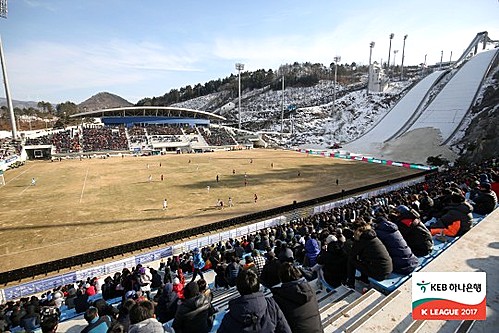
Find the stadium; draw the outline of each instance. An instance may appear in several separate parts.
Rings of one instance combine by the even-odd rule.
[[[411,83],[397,102],[364,133],[339,148],[276,145],[280,133],[251,131],[238,128],[227,117],[211,112],[176,106],[141,106],[109,108],[72,114],[80,125],[57,129],[22,132],[19,141],[2,142],[0,203],[2,210],[0,257],[0,301],[6,314],[0,318],[12,332],[43,331],[27,314],[15,316],[35,296],[43,318],[56,317],[61,332],[81,332],[96,307],[100,316],[119,321],[124,304],[128,301],[136,305],[151,300],[156,308],[154,314],[165,331],[203,331],[232,330],[229,321],[235,302],[244,296],[238,276],[257,276],[258,291],[251,292],[276,301],[283,313],[278,325],[296,328],[293,316],[321,332],[352,331],[447,332],[490,331],[498,324],[496,278],[492,273],[473,287],[481,301],[473,305],[481,318],[418,320],[411,311],[420,306],[410,303],[412,289],[420,285],[413,275],[436,272],[471,271],[493,272],[496,259],[490,252],[497,249],[495,223],[498,219],[497,200],[499,169],[495,158],[464,167],[453,164],[441,169],[416,162],[416,157],[399,153],[417,145],[438,132],[438,149],[454,141],[467,122],[487,79],[496,74],[498,48],[476,51],[479,45],[492,42],[486,33],[479,33],[457,61],[444,64]],[[202,320],[181,320],[159,306],[166,296],[184,299],[178,306],[192,299],[208,299],[195,281],[198,273],[211,290],[209,318],[201,330]],[[289,310],[284,294],[294,292],[297,284],[307,295],[306,311]],[[380,82],[368,82],[379,68],[372,65],[363,89],[381,89],[383,76],[377,72]],[[291,281],[284,281],[283,266],[293,274]],[[187,289],[182,294],[171,290],[180,284]]]

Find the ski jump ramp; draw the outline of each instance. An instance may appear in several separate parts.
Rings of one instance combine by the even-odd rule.
[[[417,133],[424,133],[420,129],[428,129],[434,131],[440,138],[438,145],[445,145],[454,135],[458,130],[469,110],[473,104],[486,75],[499,50],[494,49],[482,52],[473,57],[460,68],[427,107],[421,112],[421,108],[425,106],[428,95],[432,89],[445,72],[437,71],[427,76],[416,85],[381,119],[376,126],[357,139],[345,145],[343,148],[353,153],[375,156],[383,156],[382,152],[384,148],[406,134],[414,132],[416,137],[411,137],[411,141],[417,139]]]
[[[436,71],[427,76],[406,93],[402,99],[384,116],[378,124],[359,138],[345,145],[344,148],[353,152],[367,154],[375,154],[380,150],[384,142],[395,135],[411,118],[417,111],[421,103],[436,83],[444,73],[443,71]]]
[[[498,50],[494,49],[480,53],[468,61],[443,88],[442,90],[408,130],[408,132],[419,128],[433,127],[441,131],[442,138],[442,143],[448,142],[459,128],[466,114],[471,107],[480,88],[482,82]]]

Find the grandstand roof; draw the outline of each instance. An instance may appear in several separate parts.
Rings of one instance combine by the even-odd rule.
[[[209,112],[191,109],[174,107],[152,106],[136,106],[132,107],[122,107],[89,111],[78,113],[70,116],[74,118],[83,117],[139,117],[149,116],[183,118],[197,118],[221,121],[225,121],[226,118]]]

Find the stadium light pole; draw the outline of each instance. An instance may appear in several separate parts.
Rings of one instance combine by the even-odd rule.
[[[440,71],[442,67],[443,57],[443,49],[441,52],[441,57],[440,62],[439,69]]]
[[[337,66],[339,61],[341,61],[341,56],[336,56],[334,57],[335,65],[334,79],[333,88],[333,113],[335,110],[336,92],[337,76]]]
[[[238,128],[241,129],[241,71],[244,70],[244,64],[240,63],[236,63],[235,65],[235,69],[238,70],[238,110],[239,124]]]
[[[392,40],[394,37],[394,33],[391,33],[389,36],[389,49],[387,65],[386,67],[388,71],[390,67],[390,58],[391,52]]]
[[[2,41],[0,36],[0,58],[4,83],[5,93],[11,122],[12,132],[12,138],[13,140],[17,139],[17,131],[16,122],[10,91],[8,81],[7,73]],[[0,17],[7,19],[7,0],[0,0]]]
[[[403,78],[404,65],[405,51],[405,46],[406,40],[408,36],[407,34],[406,34],[403,39],[403,44],[402,57],[401,70],[400,79],[402,82]]]
[[[374,49],[375,43],[373,40],[370,44],[370,54],[369,59],[368,76],[368,80],[367,84],[366,95],[369,95],[369,86],[371,79],[371,65],[372,51],[373,47]]]

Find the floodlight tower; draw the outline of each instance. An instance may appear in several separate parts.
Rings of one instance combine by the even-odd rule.
[[[17,137],[17,132],[16,123],[12,101],[10,94],[10,90],[9,87],[5,61],[4,56],[2,41],[0,36],[0,58],[4,83],[5,93],[11,122],[12,132],[12,138],[14,141]],[[7,19],[7,0],[0,0],[0,17]]]
[[[238,128],[241,129],[241,71],[244,70],[244,64],[240,63],[236,63],[235,65],[235,69],[238,70],[238,77],[239,75],[238,82],[238,110],[239,124]]]
[[[387,67],[386,65],[387,71],[388,71],[390,67],[390,57],[391,51],[392,41],[394,37],[394,33],[391,33],[389,36],[389,51],[388,56]]]
[[[371,81],[371,65],[372,51],[373,47],[374,49],[375,43],[373,40],[370,44],[370,54],[369,59],[368,76],[368,80],[367,84],[366,95],[369,95],[369,85]]]
[[[402,58],[401,69],[400,79],[402,82],[403,78],[404,63],[405,53],[405,46],[406,40],[408,36],[407,33],[404,37],[403,42]]]
[[[336,56],[334,57],[335,67],[334,79],[333,90],[333,113],[335,110],[336,92],[337,76],[337,66],[339,61],[341,61],[341,56]]]

